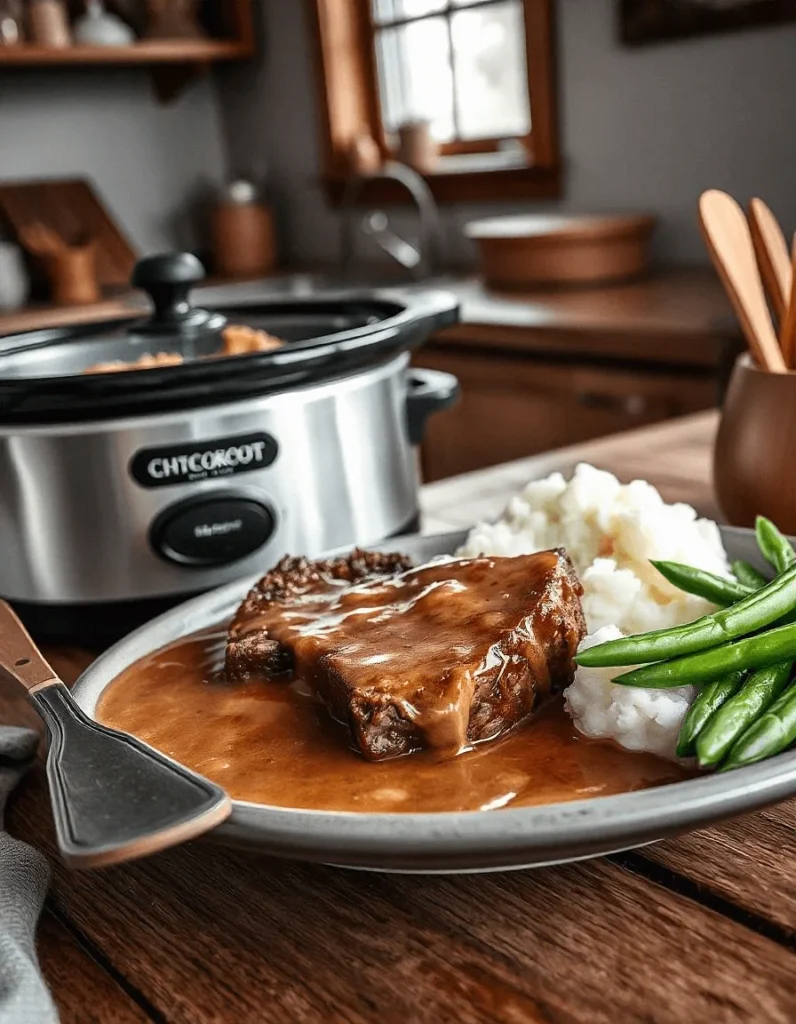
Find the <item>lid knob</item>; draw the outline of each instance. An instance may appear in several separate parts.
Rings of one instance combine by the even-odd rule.
[[[136,263],[131,279],[132,286],[146,291],[154,305],[154,313],[147,322],[135,326],[135,333],[194,333],[198,330],[220,330],[226,322],[220,315],[192,306],[189,297],[191,289],[205,278],[205,272],[201,261],[191,253],[169,252],[146,257]]]

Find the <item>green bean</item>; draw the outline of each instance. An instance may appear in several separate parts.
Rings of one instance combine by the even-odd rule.
[[[688,624],[610,641],[584,650],[575,657],[577,664],[587,667],[622,666],[667,659],[703,651],[760,630],[785,616],[796,608],[796,565],[764,587],[731,606],[695,620]],[[730,664],[726,670],[748,666]],[[712,678],[722,674],[720,670]]]
[[[671,583],[684,592],[705,598],[713,603],[724,607],[742,600],[750,595],[754,589],[732,580],[681,563],[651,560],[651,564]]]
[[[755,529],[758,546],[761,552],[778,573],[783,573],[796,563],[796,553],[788,540],[771,521],[764,517],[758,515],[755,525]]]
[[[685,717],[678,736],[676,751],[678,757],[692,756],[696,751],[698,738],[712,717],[739,689],[745,674],[739,671],[730,673],[706,685],[695,698]]]
[[[673,658],[667,662],[657,662],[653,665],[646,665],[616,677],[613,681],[623,686],[638,686],[655,689],[670,689],[675,686],[704,686],[729,672],[742,672],[796,659],[796,622],[772,630],[696,653]]]
[[[758,589],[768,583],[767,578],[748,562],[741,560],[732,562],[732,570],[739,583],[752,589]]]
[[[696,739],[696,748],[699,764],[704,767],[712,767],[719,764],[738,739],[780,695],[788,684],[792,668],[792,662],[782,662],[753,672],[738,692],[719,708]]]
[[[789,660],[796,660],[796,622],[693,654],[643,666],[615,677],[612,681],[619,684],[649,688],[670,688],[688,685],[702,686],[731,671],[753,670]]]
[[[796,686],[791,685],[767,711],[745,731],[733,746],[720,770],[724,770],[754,763],[784,751],[796,741]]]

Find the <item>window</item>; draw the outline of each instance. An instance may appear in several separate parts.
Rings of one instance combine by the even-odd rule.
[[[326,175],[333,186],[346,178],[352,141],[364,134],[374,139],[386,157],[395,152],[397,128],[410,121],[427,121],[444,157],[428,180],[439,199],[459,199],[558,195],[559,177],[554,96],[552,0],[309,0],[317,15],[322,121],[326,151]]]
[[[382,124],[389,137],[404,121],[429,120],[432,134],[448,152],[496,147],[502,139],[523,139],[530,134],[531,122],[522,0],[372,0],[373,43],[376,55]]]

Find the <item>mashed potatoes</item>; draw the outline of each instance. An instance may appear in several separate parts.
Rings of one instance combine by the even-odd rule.
[[[589,646],[607,639],[685,623],[714,609],[707,601],[678,591],[650,564],[650,559],[678,561],[729,577],[730,570],[718,529],[714,522],[698,518],[694,509],[684,504],[667,505],[654,487],[640,480],[624,486],[611,474],[581,463],[569,482],[559,473],[531,483],[513,499],[499,521],[474,527],[458,554],[471,557],[479,554],[516,555],[557,547],[565,548],[575,565],[584,587],[583,606],[589,634],[582,646]],[[573,685],[566,692],[567,707],[579,729],[589,736],[612,738],[629,749],[646,750],[673,757],[677,732],[694,693],[691,688],[675,691],[655,691],[620,687],[610,682],[613,670],[578,669]]]
[[[595,738],[611,738],[629,750],[648,751],[664,757],[674,757],[677,736],[688,708],[696,693],[695,688],[688,686],[675,689],[659,690],[620,686],[610,682],[619,669],[577,668],[575,682],[565,691],[565,706],[579,730],[587,736]],[[583,640],[580,650],[620,637],[620,632],[615,626],[605,626]]]

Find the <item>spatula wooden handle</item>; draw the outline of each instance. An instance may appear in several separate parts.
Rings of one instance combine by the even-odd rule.
[[[58,676],[44,658],[19,620],[8,604],[0,600],[0,673],[24,686],[30,693],[58,682]]]
[[[750,349],[758,365],[772,372],[786,372],[786,367],[773,326],[763,290],[749,226],[743,211],[732,197],[718,190],[709,190],[700,197],[699,208],[702,233],[711,256],[740,322]]]
[[[219,786],[173,761],[136,738],[96,723],[83,711],[43,657],[9,606],[0,600],[0,673],[24,686],[47,727],[49,739],[47,770],[57,842],[63,859],[72,867],[96,867],[144,856],[198,836],[222,822],[231,812],[231,800]]]

